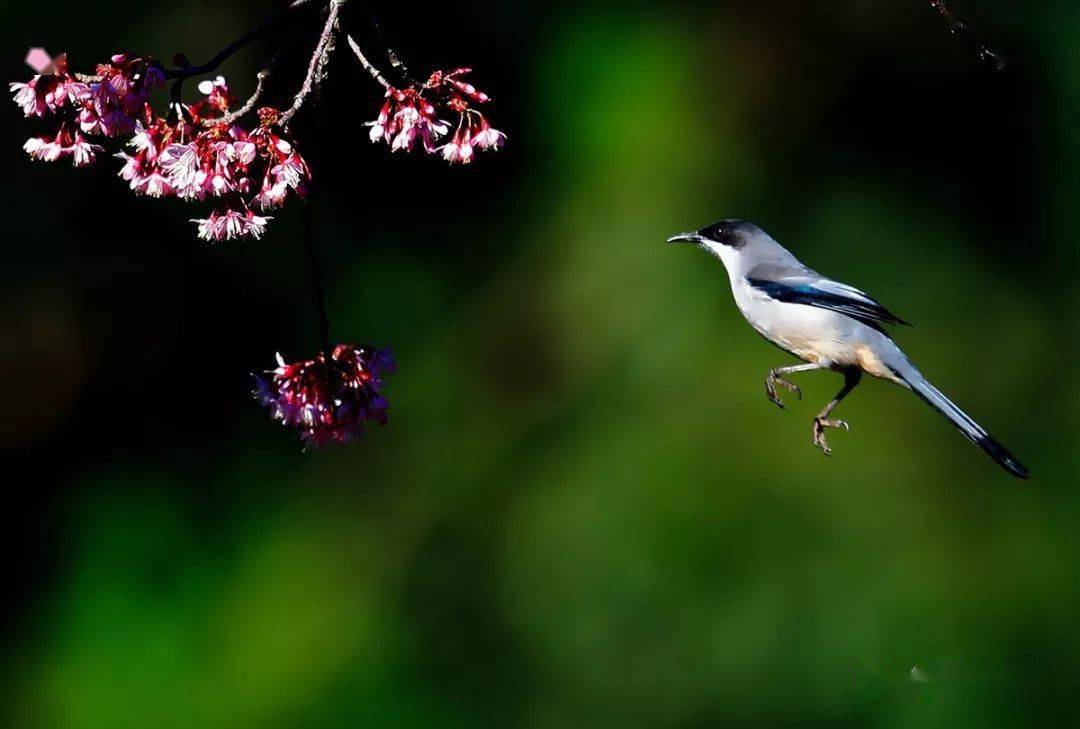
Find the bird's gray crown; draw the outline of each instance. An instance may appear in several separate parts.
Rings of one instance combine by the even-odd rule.
[[[707,246],[711,244],[719,244],[737,250],[743,247],[751,239],[762,232],[758,226],[742,220],[729,218],[711,224],[691,233],[685,233],[674,236],[668,239],[668,243],[685,242],[694,242],[701,246]]]
[[[739,249],[746,244],[748,238],[760,232],[760,228],[753,224],[739,219],[727,218],[697,230],[697,234],[703,238],[735,249]]]

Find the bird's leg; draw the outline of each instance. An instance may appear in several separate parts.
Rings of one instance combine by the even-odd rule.
[[[831,450],[827,443],[824,432],[826,428],[843,428],[846,432],[850,428],[844,420],[832,420],[828,418],[833,410],[857,385],[860,381],[862,376],[862,370],[853,368],[844,371],[845,381],[843,388],[837,394],[814,419],[812,431],[814,445],[821,449],[824,455],[831,456]]]
[[[819,364],[805,364],[792,366],[774,368],[769,371],[765,382],[766,394],[769,400],[781,408],[785,407],[776,392],[776,385],[779,385],[795,393],[800,400],[802,396],[801,390],[798,386],[782,377],[782,375],[821,369]]]

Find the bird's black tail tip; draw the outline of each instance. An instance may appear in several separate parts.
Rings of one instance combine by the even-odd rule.
[[[979,446],[1004,469],[1014,476],[1020,479],[1028,479],[1030,474],[1029,470],[1001,444],[987,434],[976,441]]]

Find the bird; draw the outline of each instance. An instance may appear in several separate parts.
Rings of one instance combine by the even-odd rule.
[[[738,219],[724,219],[693,232],[673,235],[667,243],[691,243],[719,258],[727,270],[735,303],[750,325],[767,340],[807,363],[770,369],[764,382],[767,398],[781,408],[785,407],[776,390],[779,386],[802,398],[801,388],[786,378],[792,374],[828,369],[843,374],[843,387],[812,420],[812,442],[826,456],[833,454],[826,438],[826,428],[850,430],[848,422],[830,417],[837,406],[859,384],[864,373],[909,389],[947,420],[1011,475],[1026,480],[1030,471],[999,442],[924,377],[887,332],[884,325],[911,325],[861,290],[826,277],[809,268],[757,225]]]

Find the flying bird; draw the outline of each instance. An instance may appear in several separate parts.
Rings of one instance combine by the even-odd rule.
[[[811,441],[826,455],[832,454],[824,432],[829,428],[850,429],[845,421],[829,418],[838,404],[858,385],[864,372],[909,389],[944,417],[1014,477],[1027,478],[1030,472],[1011,453],[928,381],[903,353],[882,325],[909,325],[863,291],[823,276],[810,269],[758,226],[736,219],[725,219],[696,231],[672,236],[667,243],[690,242],[720,258],[727,271],[736,305],[753,328],[767,340],[808,363],[770,369],[764,383],[768,399],[783,409],[776,387],[786,388],[801,398],[801,389],[785,377],[796,373],[825,369],[844,374],[844,386],[813,420]]]

